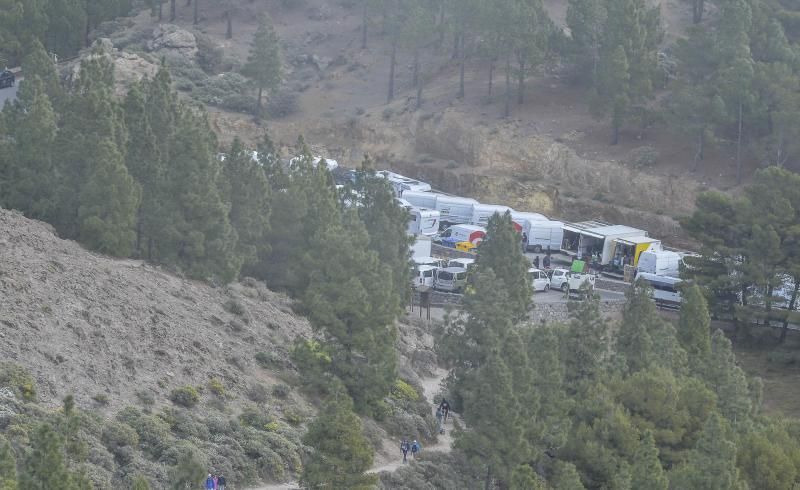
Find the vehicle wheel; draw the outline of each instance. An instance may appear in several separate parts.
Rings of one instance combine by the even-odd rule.
[[[542,248],[541,245],[535,245],[533,248],[533,252],[536,253],[540,253],[542,252]]]
[[[570,283],[566,282],[561,285],[561,291],[567,293],[569,289],[569,284]]]
[[[548,292],[550,289],[550,285],[548,284],[546,284],[544,288],[544,292]]]

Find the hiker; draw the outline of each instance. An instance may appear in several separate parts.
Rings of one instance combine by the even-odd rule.
[[[449,413],[450,407],[449,402],[445,399],[443,399],[439,407],[442,412],[443,416],[443,420],[444,424],[446,424]]]
[[[417,455],[421,450],[421,446],[418,442],[417,440],[413,440],[412,444],[411,445],[411,451],[413,459],[416,459]]]
[[[533,264],[536,269],[539,269],[540,263],[539,257],[540,256],[536,255],[533,260]]]
[[[403,455],[403,464],[407,463],[407,455],[410,449],[410,445],[407,439],[404,438],[401,442],[400,447],[401,450]]]
[[[521,237],[521,243],[522,251],[524,254],[527,250],[528,239],[528,235],[524,232],[522,232]]]
[[[214,480],[212,476],[213,475],[209,473],[206,480],[205,485],[205,489],[208,490],[214,490]]]
[[[218,490],[218,479],[217,475],[213,475],[213,486],[214,490]]]
[[[436,413],[435,415],[438,422],[438,430],[440,434],[444,434],[444,428],[442,423],[443,415],[443,411],[441,407],[442,406],[438,407],[437,408]]]
[[[221,473],[218,477],[217,484],[218,482],[218,490],[225,490],[226,483],[226,479],[225,478]]]

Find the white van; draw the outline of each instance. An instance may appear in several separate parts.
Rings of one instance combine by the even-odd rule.
[[[416,266],[427,265],[432,266],[438,268],[445,267],[446,263],[446,260],[438,258],[432,257],[412,257],[412,261]]]
[[[584,286],[591,290],[594,286],[596,277],[592,274],[572,272],[565,269],[553,269],[550,281],[551,289],[559,289],[564,292],[571,291],[578,291]]]
[[[538,253],[548,249],[555,251],[560,250],[563,239],[563,223],[558,221],[552,221],[547,220],[543,221],[526,221],[522,231],[527,237],[527,245],[526,249]]]
[[[550,221],[547,217],[541,214],[537,213],[515,211],[511,210],[511,217],[515,228],[518,232],[522,232],[527,226],[529,226],[527,222],[546,221]]]
[[[416,290],[421,292],[428,291],[434,286],[434,278],[437,267],[429,265],[418,265],[412,269],[412,287]]]
[[[666,276],[679,277],[680,264],[682,263],[682,258],[679,253],[671,251],[645,251],[640,254],[637,266],[639,272],[644,273],[653,274],[659,276]]]
[[[468,224],[472,220],[473,212],[473,206],[481,204],[474,199],[461,197],[449,196],[441,194],[436,197],[435,209],[441,213],[441,218],[443,225]],[[413,202],[410,198],[408,202]]]
[[[446,230],[434,237],[434,242],[436,242],[453,247],[459,242],[469,242],[477,246],[485,237],[486,233],[486,229],[479,226],[462,224],[448,227]]]
[[[470,270],[470,268],[474,267],[475,259],[467,258],[453,258],[448,261],[447,267],[450,268],[458,267],[466,270]]]
[[[530,268],[528,271],[530,276],[532,288],[533,288],[534,292],[541,291],[547,292],[550,288],[550,279],[546,272],[535,268]]]
[[[414,206],[421,208],[432,209],[437,209],[436,205],[438,193],[415,191],[408,190],[404,192],[402,199]]]
[[[436,290],[448,292],[459,292],[466,286],[467,276],[467,270],[459,267],[448,267],[441,269],[437,269],[434,274],[434,287]]]
[[[488,223],[488,220],[495,214],[499,214],[501,215],[507,212],[513,212],[514,210],[507,206],[487,204],[477,204],[473,206],[473,212],[471,220],[471,224],[485,227]]]

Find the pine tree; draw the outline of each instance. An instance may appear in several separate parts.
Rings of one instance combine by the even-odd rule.
[[[141,192],[139,187],[128,173],[121,155],[112,141],[104,140],[97,145],[91,155],[87,155],[87,180],[80,192],[78,214],[78,239],[93,249],[105,254],[125,257],[130,255],[135,239],[135,220]]]
[[[16,461],[13,450],[10,444],[4,437],[0,436],[0,490],[17,490],[17,480]]]
[[[312,422],[303,438],[303,444],[314,449],[304,464],[300,481],[303,488],[313,489],[332,488],[345,488],[357,490],[372,489],[377,482],[377,476],[364,474],[373,463],[373,453],[368,441],[364,436],[361,421],[352,410],[352,403],[345,393],[335,393],[322,409],[319,416]]]
[[[223,163],[224,196],[230,207],[229,219],[237,235],[237,255],[242,258],[245,272],[255,271],[259,262],[265,259],[268,252],[266,237],[269,230],[270,210],[269,206],[270,188],[263,168],[250,151],[245,151],[240,140],[236,137]]]
[[[529,262],[522,253],[518,234],[515,229],[509,213],[502,214],[495,214],[488,220],[486,238],[479,244],[479,254],[476,263],[476,274],[492,269],[498,281],[503,283],[497,288],[504,288],[507,295],[505,305],[512,313],[515,319],[525,318],[532,303],[532,289],[528,272]]]
[[[149,490],[151,489],[150,485],[147,480],[147,479],[140,475],[137,475],[134,479],[132,485],[132,490]]]
[[[704,374],[704,378],[707,384],[717,395],[720,413],[734,426],[744,424],[748,421],[752,408],[752,404],[746,374],[736,363],[735,356],[731,347],[731,343],[720,329],[711,336],[711,349],[707,366]]]
[[[655,440],[651,431],[647,430],[643,435],[633,460],[632,465],[632,469],[631,488],[643,488],[658,490],[667,490],[669,485],[658,457],[659,451],[655,444]]]
[[[584,80],[593,84],[597,83],[599,59],[603,28],[606,21],[605,1],[601,0],[568,0],[566,23],[570,30],[573,46],[571,53],[580,69],[581,73],[587,75]]]
[[[54,106],[58,107],[63,98],[63,90],[60,84],[55,63],[39,40],[33,40],[22,61],[22,67],[25,74],[25,84],[20,84],[17,100],[30,104],[36,94],[42,92],[46,94]]]
[[[741,489],[736,464],[736,445],[729,439],[724,421],[718,414],[712,414],[707,420],[696,444],[695,448],[685,464],[681,465],[669,475],[671,488],[701,488],[709,490],[718,490]]]
[[[678,327],[678,338],[681,344],[688,354],[694,372],[699,374],[711,349],[710,320],[706,301],[698,285],[692,285],[683,292],[680,316]]]
[[[31,439],[31,449],[25,458],[19,478],[19,490],[73,489],[73,479],[66,466],[64,455],[63,440],[53,428],[46,424],[42,424],[36,430]]]
[[[511,490],[546,490],[548,487],[544,481],[535,471],[530,465],[522,464],[515,468],[512,475],[510,487]]]
[[[570,321],[562,341],[563,345],[561,351],[566,368],[564,372],[569,386],[575,388],[575,383],[585,380],[591,381],[597,379],[603,368],[603,362],[608,352],[608,326],[600,310],[599,296],[592,294],[583,301],[569,304],[570,312]]]
[[[31,218],[49,221],[56,217],[58,175],[53,161],[57,131],[57,120],[48,96],[40,90],[41,85],[34,83],[35,79],[30,82],[37,90],[31,95],[30,101],[19,100],[14,108],[6,111],[13,128],[14,138],[8,149],[8,164],[3,176],[3,204],[8,207],[20,210]]]
[[[528,406],[533,410],[537,422],[536,435],[542,442],[542,446],[553,453],[565,445],[571,426],[569,415],[571,406],[571,402],[565,390],[565,365],[561,360],[559,348],[559,328],[551,325],[542,325],[529,332],[527,342],[528,358],[534,373],[531,385],[534,393],[538,399],[533,402],[523,401],[523,407]],[[526,389],[520,388],[520,393],[531,392],[530,386]]]
[[[260,117],[262,102],[262,92],[265,87],[269,91],[274,91],[280,84],[282,80],[282,63],[280,53],[280,43],[269,18],[266,14],[262,14],[259,18],[258,28],[254,36],[247,62],[242,69],[242,73],[253,80],[258,88],[256,115]]]
[[[555,470],[552,478],[551,479],[551,483],[554,490],[582,490],[585,488],[581,481],[580,476],[574,464],[563,461],[557,461],[555,465]]]
[[[163,220],[163,205],[165,198],[162,187],[165,173],[164,162],[159,154],[157,138],[151,126],[147,111],[146,90],[141,84],[134,84],[130,89],[124,102],[125,120],[129,135],[126,154],[126,168],[141,188],[140,204],[137,211],[135,248],[138,256],[153,260],[154,241],[165,224]]]
[[[333,371],[345,384],[359,411],[366,411],[388,394],[396,375],[394,345],[396,331],[393,324],[397,311],[392,289],[387,283],[392,277],[388,267],[381,264],[376,253],[366,249],[369,239],[363,225],[353,211],[345,213],[343,224],[333,223],[316,238],[315,255],[307,265],[312,272],[310,283],[302,298],[302,304],[311,324],[326,338],[326,346],[331,354]]]
[[[626,301],[623,311],[623,316],[619,331],[616,338],[616,354],[622,354],[626,360],[630,372],[636,372],[649,366],[653,361],[653,340],[650,334],[651,328],[659,319],[650,295],[650,291],[643,281],[637,281],[626,293]]]
[[[170,490],[184,490],[188,488],[195,488],[202,482],[205,475],[207,466],[201,459],[196,449],[192,447],[184,447],[180,453],[176,465],[171,468],[169,472],[169,486]]]

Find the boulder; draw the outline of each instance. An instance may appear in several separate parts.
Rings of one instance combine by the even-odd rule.
[[[147,49],[152,52],[163,51],[175,51],[186,57],[192,57],[196,56],[198,50],[196,36],[191,32],[171,24],[160,24],[154,29],[152,39],[147,42]]]
[[[110,39],[100,38],[93,43],[91,47],[81,52],[81,56],[77,59],[66,64],[62,71],[63,78],[69,83],[73,83],[80,77],[80,60],[106,56],[114,64],[115,86],[115,94],[124,95],[131,84],[145,77],[152,77],[156,72],[159,66],[135,54],[115,49]]]

